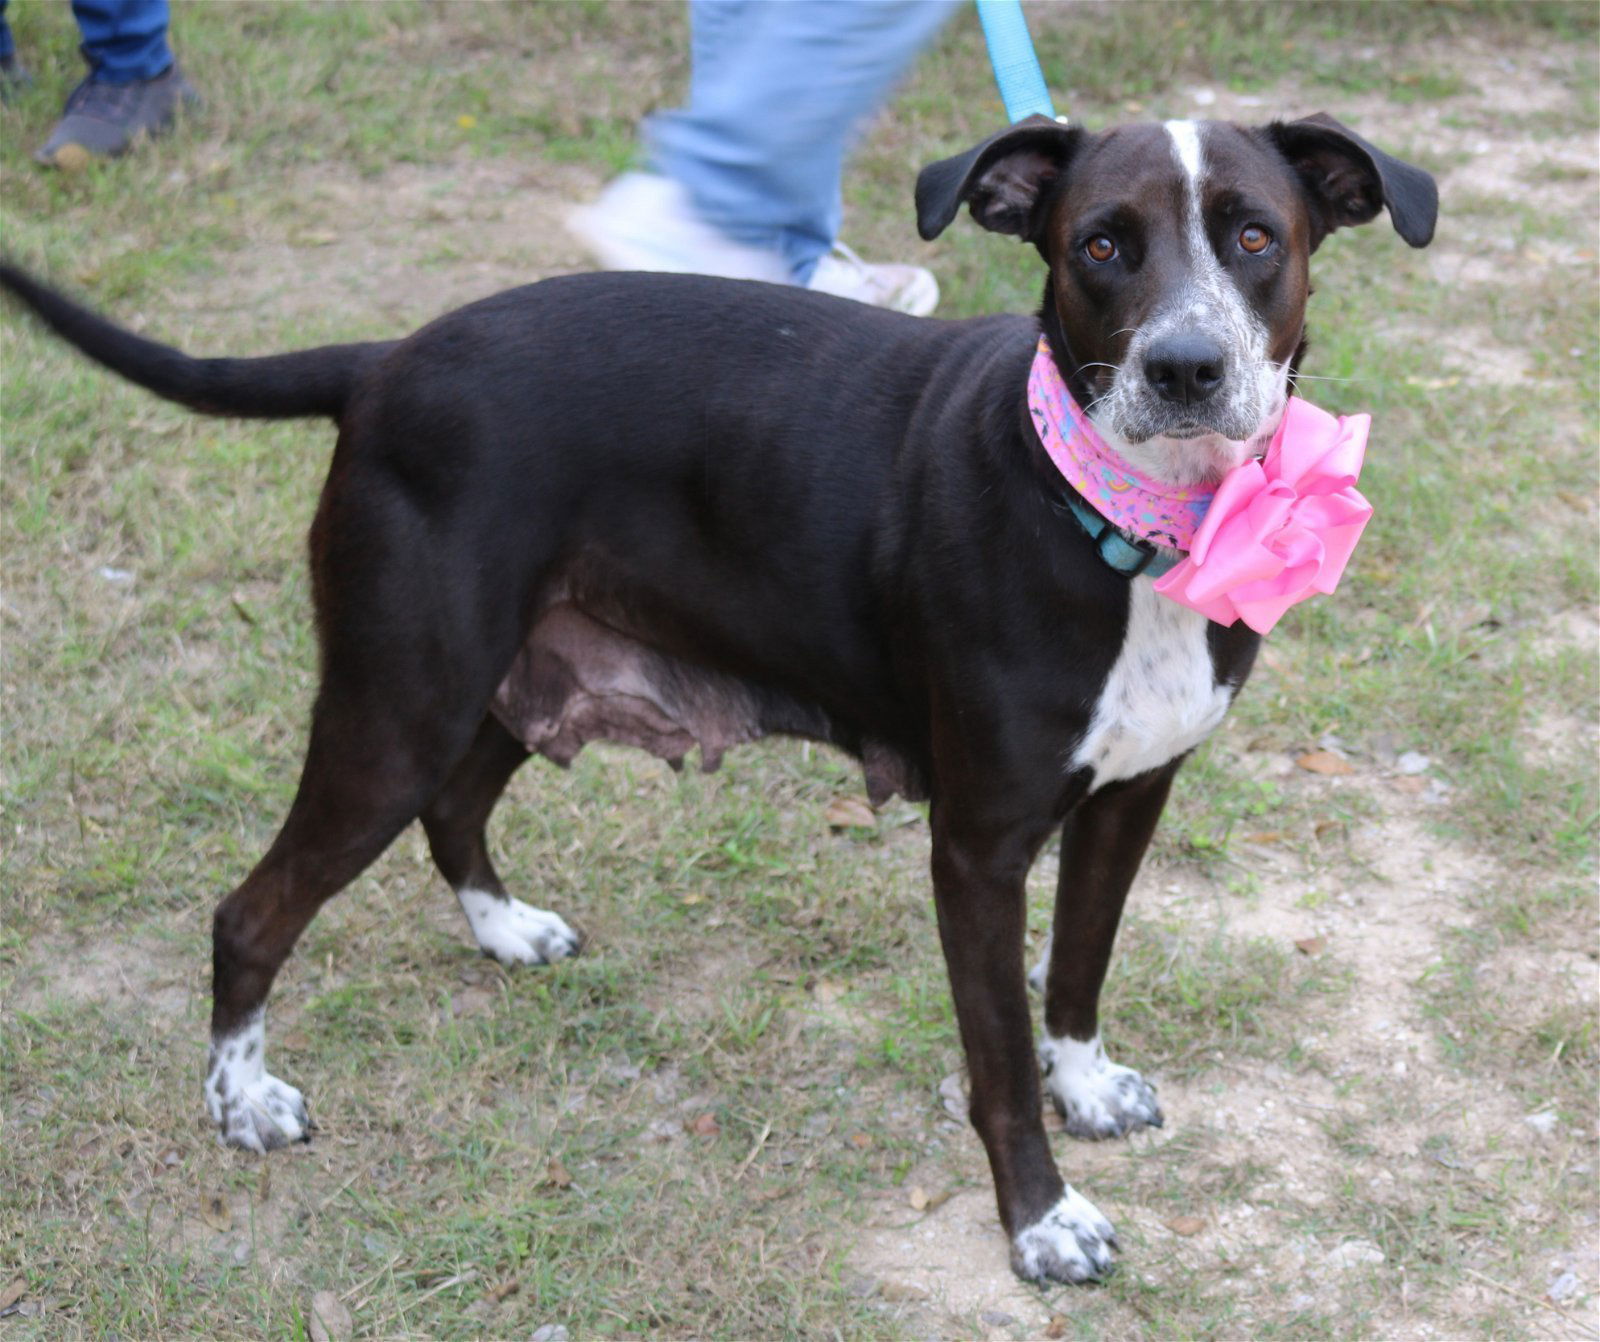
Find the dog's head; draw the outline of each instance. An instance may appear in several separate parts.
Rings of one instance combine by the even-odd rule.
[[[1091,132],[1036,116],[1018,123],[963,154],[925,167],[916,186],[919,232],[930,240],[948,227],[964,201],[981,226],[1034,243],[1050,268],[1043,319],[1063,375],[1103,436],[1151,477],[1183,484],[1213,481],[1266,444],[1284,407],[1290,370],[1302,344],[1310,255],[1333,229],[1372,221],[1385,206],[1399,235],[1415,248],[1432,240],[1438,196],[1431,176],[1384,153],[1331,118],[1320,115],[1252,129],[1230,123],[1180,121]]]

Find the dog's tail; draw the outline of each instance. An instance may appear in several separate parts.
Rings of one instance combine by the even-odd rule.
[[[38,281],[14,266],[0,261],[0,286],[27,305],[55,332],[93,360],[158,395],[204,413],[222,416],[270,418],[341,416],[361,372],[394,342],[344,344],[256,358],[197,358],[124,329]]]

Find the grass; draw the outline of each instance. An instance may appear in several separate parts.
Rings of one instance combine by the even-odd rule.
[[[309,1090],[318,1141],[261,1162],[218,1149],[198,1111],[210,908],[262,852],[291,796],[315,675],[302,542],[331,441],[322,426],[226,424],[189,417],[95,372],[18,320],[0,321],[0,682],[4,685],[0,962],[0,1295],[22,1283],[6,1337],[305,1336],[316,1291],[341,1295],[360,1336],[525,1336],[546,1322],[589,1336],[1033,1335],[1056,1313],[1067,1336],[1296,1337],[1549,1334],[1593,1304],[1539,1305],[1549,1261],[1570,1254],[1591,1293],[1594,1017],[1595,706],[1593,160],[1595,13],[1586,5],[1042,6],[1029,11],[1059,101],[1089,123],[1192,112],[1196,87],[1263,100],[1258,116],[1327,106],[1391,149],[1449,175],[1437,247],[1413,256],[1381,225],[1329,241],[1317,258],[1307,390],[1331,410],[1371,409],[1378,425],[1365,484],[1379,511],[1339,597],[1291,612],[1230,721],[1185,770],[1124,928],[1105,1003],[1110,1048],[1160,1081],[1169,1127],[1126,1144],[1059,1144],[1064,1169],[1120,1226],[1124,1268],[1104,1289],[939,1298],[871,1258],[862,1228],[944,1233],[955,1211],[908,1213],[906,1186],[989,1192],[977,1140],[946,1117],[935,1087],[961,1063],[927,893],[923,812],[895,805],[872,830],[830,831],[827,803],[860,790],[855,767],[824,751],[767,742],[705,778],[610,749],[519,775],[493,835],[510,885],[583,925],[590,953],[550,973],[508,974],[476,957],[414,832],[312,924],[272,999],[273,1067]],[[73,177],[26,165],[75,76],[66,6],[21,4],[8,13],[38,86],[2,111],[4,249],[125,319],[200,351],[245,352],[391,334],[488,289],[582,264],[559,234],[559,210],[630,160],[638,116],[681,95],[686,28],[678,5],[179,5],[175,40],[209,107],[179,135]],[[1036,304],[1037,260],[962,223],[928,248],[911,242],[908,187],[918,166],[989,134],[999,117],[974,21],[956,19],[866,138],[847,182],[848,238],[867,255],[925,257],[953,316]],[[1004,1281],[1003,1241],[975,1224],[946,1281]],[[1483,177],[1478,141],[1511,135],[1523,149],[1512,178]],[[1321,779],[1291,763],[1332,736],[1354,772]],[[1326,1255],[1349,1238],[1378,1245],[1386,1262],[1337,1273]],[[1429,757],[1414,793],[1390,765],[1407,750]],[[1032,877],[1042,932],[1055,861]],[[1544,1139],[1521,1120],[1548,1107],[1558,1122]]]

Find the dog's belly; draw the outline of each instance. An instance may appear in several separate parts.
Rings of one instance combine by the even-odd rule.
[[[691,748],[699,748],[702,770],[715,770],[727,748],[775,733],[831,742],[851,749],[862,759],[869,798],[877,805],[897,793],[912,799],[925,799],[928,790],[919,770],[901,753],[882,741],[845,732],[820,708],[770,688],[671,655],[563,599],[549,606],[536,622],[491,704],[494,715],[529,748],[566,767],[589,741],[602,740],[643,748],[678,769]]]
[[[1140,576],[1130,583],[1128,618],[1124,642],[1093,711],[1089,725],[1072,758],[1073,766],[1093,770],[1091,791],[1113,780],[1130,778],[1163,765],[1196,746],[1220,723],[1231,702],[1235,687],[1218,681],[1208,641],[1208,622],[1204,616],[1156,593],[1151,580]]]

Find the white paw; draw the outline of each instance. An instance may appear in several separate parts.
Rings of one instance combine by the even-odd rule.
[[[1040,994],[1045,991],[1049,963],[1053,942],[1053,933],[1047,935],[1041,951],[1040,958],[1029,973],[1027,979],[1029,987]]]
[[[1019,1232],[1012,1241],[1012,1267],[1018,1275],[1030,1281],[1079,1283],[1104,1277],[1112,1268],[1112,1252],[1118,1245],[1112,1224],[1085,1198],[1068,1185],[1059,1201],[1039,1221]]]
[[[1097,1036],[1088,1042],[1046,1036],[1039,1049],[1047,1089],[1070,1135],[1081,1138],[1100,1139],[1122,1136],[1142,1126],[1161,1127],[1165,1123],[1152,1085],[1134,1070],[1109,1061]]]
[[[307,1139],[311,1126],[302,1092],[267,1073],[264,1068],[264,1023],[259,1011],[239,1032],[212,1041],[204,1090],[207,1108],[224,1144],[261,1153]]]
[[[538,909],[513,898],[496,896],[482,891],[467,889],[458,892],[458,898],[480,948],[504,964],[544,964],[569,957],[579,949],[579,935],[555,913]]]

